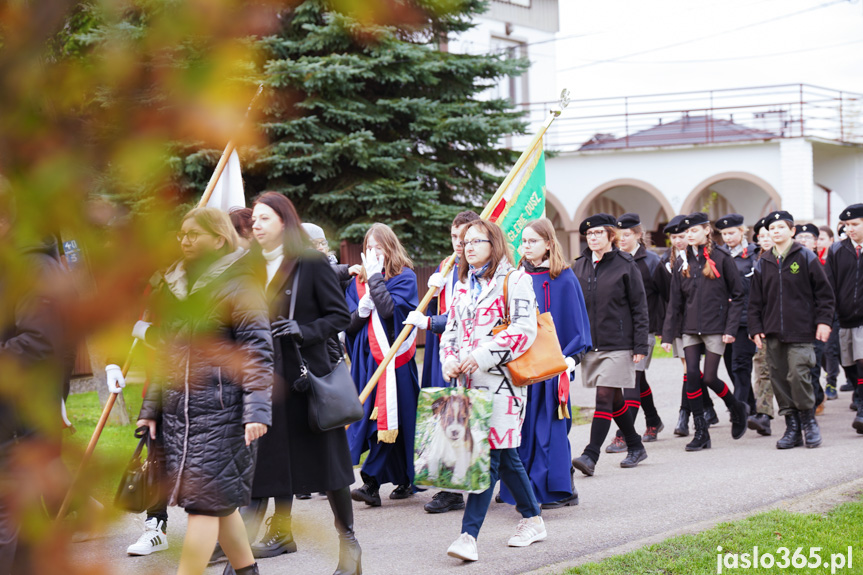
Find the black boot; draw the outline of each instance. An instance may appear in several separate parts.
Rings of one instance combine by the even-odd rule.
[[[258,542],[251,545],[252,553],[255,558],[265,558],[274,557],[286,553],[292,553],[297,551],[297,546],[292,536],[291,525],[291,516],[286,516],[274,515],[267,519],[267,530],[263,538]]]
[[[327,492],[327,497],[334,515],[334,522],[339,535],[340,548],[339,553],[339,562],[334,575],[361,575],[362,571],[361,562],[362,551],[354,532],[352,497],[349,488],[345,487],[339,490]]]
[[[748,428],[754,430],[760,435],[765,436],[770,436],[772,432],[771,431],[770,417],[766,414],[758,413],[748,417]]]
[[[579,457],[572,460],[572,466],[582,472],[586,476],[593,476],[595,472],[595,468],[596,462],[592,460],[592,458],[586,454],[583,454]]]
[[[434,496],[432,500],[424,505],[424,510],[430,513],[442,513],[454,510],[465,509],[465,504],[464,495],[461,493],[456,493],[441,491]]]
[[[808,448],[813,448],[817,447],[822,443],[822,439],[819,426],[815,418],[814,411],[810,409],[800,412],[801,427],[805,446]]]
[[[784,434],[776,444],[777,449],[789,449],[803,445],[803,439],[800,424],[800,418],[798,412],[792,411],[785,415],[786,425],[786,429]]]
[[[257,563],[252,564],[252,565],[236,570],[236,575],[259,575],[259,569]]]
[[[351,497],[354,501],[363,502],[367,505],[374,507],[381,507],[381,500],[379,492],[379,484],[376,479],[361,471],[361,477],[364,482],[363,486],[355,490],[351,491]]]
[[[574,476],[575,468],[571,467],[570,471],[571,479],[571,488],[572,494],[559,500],[548,503],[541,504],[540,508],[544,510],[551,509],[556,509],[567,506],[579,505],[579,496],[574,481]]]
[[[707,421],[703,415],[701,416],[693,416],[693,420],[695,429],[693,440],[685,447],[685,451],[699,451],[703,449],[709,449],[711,446],[711,440],[709,434]]]
[[[704,415],[707,425],[717,425],[719,422],[719,418],[713,406],[712,405],[704,408]]]
[[[747,429],[747,422],[749,411],[749,405],[741,401],[736,401],[729,409],[731,413],[731,432],[732,438],[736,440],[741,438],[745,433]]]
[[[858,434],[863,434],[863,406],[859,406],[854,420],[851,426],[856,430]]]
[[[689,420],[690,414],[689,410],[685,409],[681,409],[679,413],[679,418],[675,429],[674,430],[674,435],[680,437],[685,437],[689,435]]]

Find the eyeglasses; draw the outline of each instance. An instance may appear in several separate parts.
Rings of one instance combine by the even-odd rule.
[[[195,230],[191,230],[185,233],[181,232],[177,233],[176,237],[178,242],[183,243],[184,239],[188,239],[191,243],[195,243],[201,235],[212,235],[208,233],[202,233]]]
[[[522,245],[532,247],[542,240],[536,239],[522,239]]]
[[[472,240],[463,242],[463,245],[466,247],[470,246],[471,247],[477,248],[481,243],[491,243],[491,241],[486,239],[476,239]]]
[[[599,237],[605,234],[605,230],[593,230],[585,233],[585,236],[589,238],[590,237]]]
[[[312,240],[312,245],[317,248],[320,247],[324,247],[324,248],[328,247],[328,241],[325,239],[314,239],[316,240]]]

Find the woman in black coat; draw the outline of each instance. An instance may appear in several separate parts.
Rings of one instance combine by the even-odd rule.
[[[275,375],[273,398],[273,424],[270,432],[261,443],[252,494],[257,510],[264,511],[269,497],[275,498],[276,507],[263,539],[252,546],[256,557],[269,557],[296,550],[291,531],[291,510],[293,494],[325,492],[332,508],[340,541],[339,575],[361,573],[361,551],[354,535],[352,505],[349,487],[355,480],[345,430],[340,428],[322,433],[312,433],[308,423],[308,403],[306,394],[293,388],[293,383],[301,376],[297,348],[313,374],[322,375],[331,372],[334,366],[328,353],[327,341],[347,327],[350,317],[344,296],[335,274],[325,257],[311,248],[292,203],[280,193],[266,192],[256,200],[253,212],[253,235],[262,249],[261,272],[266,269],[267,294],[274,337]],[[291,298],[297,298],[293,319],[289,318]],[[293,280],[298,273],[297,293],[293,293]]]
[[[258,573],[237,508],[249,503],[257,440],[271,423],[272,343],[263,289],[248,264],[247,251],[237,247],[237,235],[227,215],[216,208],[197,208],[185,215],[179,236],[184,257],[165,272],[150,307],[158,323],[144,334],[144,339],[159,348],[158,385],[150,386],[141,408],[138,425],[149,427],[151,436],[155,439],[157,422],[161,422],[170,504],[185,508],[189,518],[178,574],[202,574],[217,538],[238,574]]]
[[[573,466],[587,476],[593,476],[602,444],[607,436],[613,419],[622,432],[627,448],[627,457],[619,464],[624,468],[633,468],[648,457],[641,438],[635,430],[632,415],[625,404],[623,390],[636,387],[635,366],[647,355],[649,322],[647,303],[642,276],[632,256],[617,249],[616,218],[601,212],[584,220],[580,226],[580,232],[586,236],[588,247],[572,266],[584,294],[591,332],[591,347],[581,361],[583,386],[596,388],[596,407],[591,426],[590,441],[580,457],[572,460]]]
[[[707,421],[704,416],[702,381],[724,401],[731,414],[732,436],[736,440],[744,435],[747,427],[748,405],[736,399],[727,386],[718,380],[718,368],[726,345],[735,341],[743,309],[744,294],[738,269],[730,254],[717,248],[710,239],[711,227],[706,213],[700,212],[688,215],[678,226],[679,231],[686,231],[688,246],[679,272],[673,274],[669,300],[663,332],[662,346],[667,352],[671,351],[673,338],[682,336],[687,375],[687,395],[696,430],[694,438],[686,447],[686,451],[697,451],[711,447]],[[703,373],[700,366],[702,350],[705,354]]]

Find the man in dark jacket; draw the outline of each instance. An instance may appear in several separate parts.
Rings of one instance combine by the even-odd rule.
[[[0,188],[0,313],[0,435],[0,575],[30,572],[18,540],[18,528],[21,514],[41,511],[41,500],[21,499],[21,493],[32,493],[33,469],[26,466],[19,467],[18,455],[26,452],[30,454],[48,453],[50,457],[59,457],[61,418],[61,403],[70,356],[58,313],[59,295],[53,290],[67,284],[61,278],[63,271],[54,241],[29,249],[15,249],[12,231],[12,207],[10,197]]]
[[[777,443],[777,449],[789,449],[803,444],[811,448],[821,445],[821,434],[814,415],[815,399],[810,369],[815,359],[813,339],[826,342],[830,333],[834,310],[834,300],[832,290],[816,254],[793,241],[793,217],[786,211],[775,211],[767,216],[768,226],[775,247],[763,256],[752,278],[748,319],[750,335],[758,347],[766,347],[772,385],[780,408],[779,413],[786,418],[786,432]]]
[[[837,313],[839,321],[839,338],[841,362],[843,366],[856,366],[858,409],[852,425],[858,433],[863,434],[863,402],[859,401],[863,388],[863,254],[863,204],[853,204],[842,211],[840,218],[845,224],[846,238],[834,249],[828,251],[827,262],[830,279],[836,298]]]

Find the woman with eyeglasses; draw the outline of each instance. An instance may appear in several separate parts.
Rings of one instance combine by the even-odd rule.
[[[730,254],[717,248],[710,238],[712,230],[707,214],[700,212],[688,215],[678,226],[678,231],[686,231],[688,247],[679,271],[672,276],[670,298],[663,330],[662,346],[667,352],[672,350],[672,340],[681,334],[687,374],[687,395],[695,426],[694,438],[686,447],[686,451],[698,451],[712,447],[707,423],[704,415],[702,382],[723,400],[731,413],[731,436],[737,440],[745,434],[747,427],[748,405],[736,399],[727,386],[718,380],[718,370],[726,345],[734,342],[743,309],[744,294],[738,269]],[[705,356],[703,374],[701,368],[702,351]]]
[[[188,525],[178,570],[181,575],[202,574],[217,540],[239,575],[259,573],[237,508],[249,503],[258,440],[271,425],[272,341],[263,288],[244,249],[237,247],[237,235],[227,215],[216,208],[196,208],[184,217],[178,238],[184,257],[163,274],[150,307],[157,322],[152,326],[146,324],[141,338],[159,349],[159,365],[140,412],[138,426],[146,426],[155,440],[158,425],[163,440],[170,504],[183,507],[188,515]]]
[[[520,266],[531,279],[540,313],[551,312],[559,342],[568,366],[567,372],[558,377],[528,386],[527,403],[521,441],[518,452],[542,509],[554,509],[578,504],[578,493],[574,485],[571,449],[568,436],[571,426],[571,406],[569,400],[569,388],[572,373],[584,354],[591,348],[590,328],[581,287],[573,272],[568,266],[550,220],[543,218],[532,222],[523,230],[521,251],[523,255]],[[503,501],[512,504],[514,499],[504,484],[500,490]]]
[[[592,349],[585,354],[581,363],[583,384],[596,389],[596,406],[591,425],[590,439],[581,456],[572,460],[573,466],[587,476],[594,475],[601,447],[614,420],[623,434],[628,453],[619,465],[623,468],[634,468],[648,456],[624,400],[623,390],[636,387],[635,368],[648,352],[648,317],[646,296],[641,274],[632,256],[617,247],[617,219],[608,214],[600,213],[583,220],[579,231],[586,237],[588,246],[574,264],[573,269],[584,293],[590,325]]]
[[[261,444],[252,493],[253,500],[248,510],[250,536],[255,535],[270,498],[274,499],[274,514],[267,521],[267,529],[262,539],[252,546],[255,557],[271,557],[298,550],[291,531],[293,495],[324,492],[332,509],[340,544],[339,561],[336,573],[342,575],[361,573],[361,550],[355,535],[350,486],[354,479],[346,433],[342,428],[319,433],[313,432],[308,423],[307,387],[301,378],[301,358],[313,374],[324,375],[331,372],[335,364],[328,351],[327,341],[348,326],[349,314],[338,279],[324,256],[311,248],[309,239],[290,200],[280,193],[267,192],[256,198],[253,209],[253,234],[261,249],[259,269],[264,276],[275,349],[275,378],[273,396],[273,426]],[[294,315],[290,318],[291,302],[295,302]]]
[[[364,405],[364,417],[349,427],[348,434],[354,466],[358,464],[363,452],[369,451],[360,473],[365,484],[351,493],[353,499],[372,507],[381,507],[380,486],[387,483],[397,485],[388,498],[396,500],[411,497],[414,493],[414,471],[413,460],[419,380],[416,362],[416,329],[399,348]],[[371,225],[365,236],[362,255],[363,265],[362,273],[349,284],[346,294],[351,320],[346,332],[346,345],[351,361],[351,372],[358,390],[364,389],[400,332],[409,313],[418,307],[417,279],[410,259],[392,229],[381,223]]]
[[[476,539],[486,516],[498,478],[508,487],[516,502],[516,509],[523,516],[507,545],[514,547],[524,547],[546,538],[547,533],[533,489],[518,453],[527,400],[527,388],[514,386],[506,364],[524,353],[537,338],[536,299],[530,278],[523,271],[514,269],[511,254],[500,227],[485,220],[474,220],[466,225],[462,236],[464,258],[459,262],[458,278],[441,342],[440,356],[444,375],[449,380],[460,379],[467,387],[485,392],[492,403],[489,438],[490,452],[490,487],[481,493],[468,495],[462,522],[461,535],[448,549],[448,555],[466,561],[476,561],[478,556]],[[511,324],[495,335],[491,329],[502,322],[504,305],[509,307]],[[504,297],[504,283],[508,280],[508,302]]]

